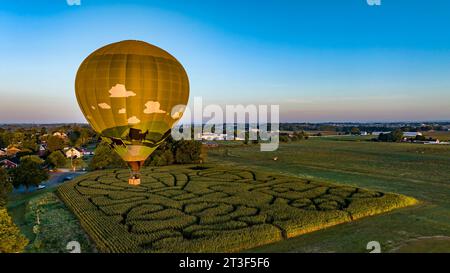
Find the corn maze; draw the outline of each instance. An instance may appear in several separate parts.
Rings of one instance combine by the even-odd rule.
[[[304,180],[298,178],[243,169],[212,167],[182,166],[165,167],[144,169],[142,173],[142,184],[138,186],[131,186],[127,184],[129,174],[128,170],[114,170],[91,172],[59,187],[58,194],[79,219],[83,227],[95,243],[99,251],[106,252],[234,252],[274,242],[356,219],[389,211],[398,208],[414,204],[417,200],[405,196],[368,190],[347,186]]]

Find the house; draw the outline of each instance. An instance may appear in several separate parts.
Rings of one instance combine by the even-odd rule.
[[[57,132],[59,131],[55,132],[54,131],[53,136],[56,136],[61,138],[65,138],[68,136],[63,132]]]
[[[15,156],[17,153],[21,151],[20,149],[13,146],[14,147],[8,148],[6,150],[7,156]]]
[[[66,157],[69,158],[79,158],[83,157],[83,152],[80,150],[76,148],[72,147],[73,148],[68,148],[65,152]]]
[[[18,163],[14,162],[13,161],[8,159],[5,159],[0,161],[0,165],[2,168],[9,169],[16,168],[18,167]]]
[[[45,144],[40,144],[38,154],[39,152],[39,156],[41,156],[41,157],[45,155],[47,151],[47,145]]]
[[[361,131],[360,134],[360,135],[365,136],[369,134],[365,131]]]

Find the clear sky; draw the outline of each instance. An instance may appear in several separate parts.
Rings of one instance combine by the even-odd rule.
[[[0,4],[0,123],[27,122],[41,123],[52,122],[85,122],[76,102],[74,91],[74,79],[78,66],[89,53],[106,44],[127,39],[143,40],[165,49],[177,58],[186,68],[191,82],[191,97],[202,96],[205,103],[226,104],[279,104],[281,121],[391,121],[414,120],[450,120],[450,0],[381,0],[381,6],[369,6],[365,0],[311,0],[307,1],[219,0],[185,0],[107,1],[81,0],[81,6],[69,6],[65,0],[38,1],[2,0]]]

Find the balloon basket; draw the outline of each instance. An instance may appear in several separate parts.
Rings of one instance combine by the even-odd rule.
[[[129,178],[128,182],[130,186],[131,185],[135,185],[133,186],[140,185],[141,181],[140,178]]]
[[[131,161],[133,162],[128,162],[129,165],[131,170],[131,175],[128,181],[129,185],[131,185],[135,186],[140,185],[141,181],[140,176],[141,178],[140,169],[141,167],[144,163],[144,161]]]

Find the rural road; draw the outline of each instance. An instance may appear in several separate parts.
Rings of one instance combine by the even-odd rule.
[[[59,185],[63,182],[65,178],[72,177],[72,179],[78,176],[87,173],[84,171],[79,171],[75,172],[67,171],[59,171],[61,172],[50,173],[50,179],[46,181],[41,183],[41,185],[45,185],[47,187],[45,188],[50,188],[55,187]],[[35,186],[28,187],[28,191],[24,186],[20,186],[20,187],[13,190],[13,193],[29,193],[37,190],[39,189]]]

